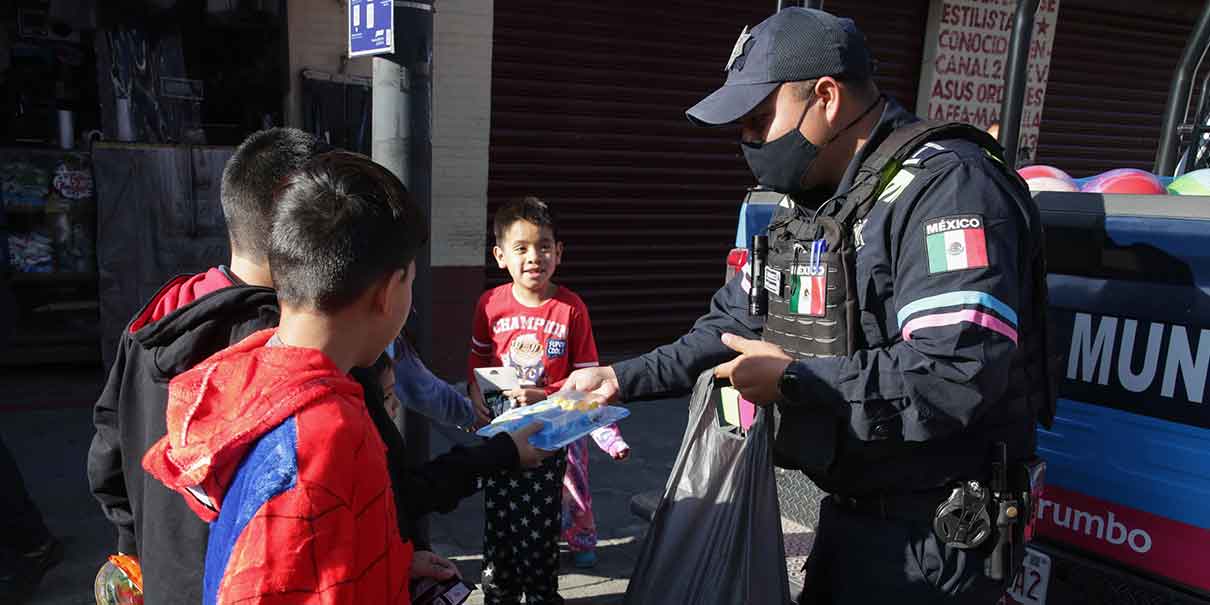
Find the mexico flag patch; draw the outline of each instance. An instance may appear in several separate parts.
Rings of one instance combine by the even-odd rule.
[[[983,218],[979,215],[957,215],[930,220],[925,223],[925,230],[930,274],[966,269],[987,267],[988,263]]]
[[[823,262],[815,266],[800,265],[793,267],[793,274],[791,278],[791,290],[788,310],[790,314],[805,315],[823,318],[826,314],[827,266]]]

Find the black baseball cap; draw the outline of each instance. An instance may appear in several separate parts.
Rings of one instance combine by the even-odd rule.
[[[862,34],[851,19],[838,17],[824,11],[791,6],[778,12],[750,30],[746,26],[741,32],[724,69],[728,74],[724,85],[685,112],[691,122],[699,126],[719,126],[737,121],[757,106],[782,83],[809,80],[827,76],[859,80],[869,77],[872,72],[872,62]]]

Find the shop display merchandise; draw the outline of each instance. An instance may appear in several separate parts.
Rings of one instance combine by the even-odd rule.
[[[8,235],[8,257],[12,270],[22,273],[90,273],[95,271],[95,226],[94,187],[89,160],[85,154],[64,153],[0,152],[0,198],[7,220],[0,221]],[[20,160],[6,162],[4,158],[24,158]]]

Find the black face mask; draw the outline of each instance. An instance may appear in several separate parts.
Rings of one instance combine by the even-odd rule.
[[[760,185],[768,189],[794,197],[804,194],[807,190],[803,184],[803,180],[818,157],[820,150],[861,120],[882,101],[881,95],[855,119],[831,136],[821,145],[817,146],[805,138],[801,131],[801,125],[812,103],[808,102],[796,127],[773,141],[761,142],[741,142],[742,151],[751,171]]]

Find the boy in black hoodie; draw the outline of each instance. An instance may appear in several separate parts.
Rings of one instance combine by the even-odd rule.
[[[179,496],[145,473],[139,464],[145,451],[167,432],[165,415],[168,381],[214,353],[260,329],[276,325],[279,309],[267,266],[265,245],[271,224],[272,192],[278,181],[317,153],[317,140],[300,130],[274,129],[253,134],[236,151],[225,168],[221,185],[221,198],[231,246],[231,263],[196,275],[176,277],[163,286],[123,331],[106,385],[94,409],[95,435],[89,451],[87,468],[90,485],[107,518],[118,530],[117,552],[139,556],[145,579],[144,596],[146,604],[201,603],[201,582],[208,527],[189,510]]]
[[[114,364],[94,411],[95,434],[88,457],[88,476],[92,490],[109,520],[118,528],[118,552],[139,556],[144,578],[145,605],[200,603],[208,527],[188,508],[180,496],[146,474],[139,463],[149,447],[166,434],[167,387],[170,379],[254,332],[278,325],[279,309],[266,257],[273,210],[273,191],[281,180],[323,149],[314,137],[297,129],[277,128],[255,133],[241,144],[224,169],[221,196],[231,244],[231,263],[200,274],[174,278],[153,297],[122,334]],[[507,435],[476,448],[457,449],[417,469],[402,466],[404,444],[391,424],[378,425],[386,445],[401,537],[409,540],[412,519],[429,512],[449,510],[477,489],[477,475],[519,465],[519,449],[531,449],[524,434]],[[386,416],[376,379],[366,398],[372,417]]]

